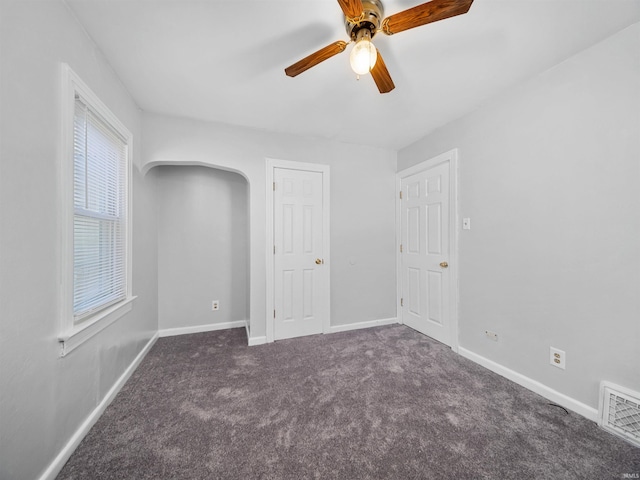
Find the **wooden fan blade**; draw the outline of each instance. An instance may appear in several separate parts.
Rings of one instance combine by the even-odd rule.
[[[394,84],[387,69],[386,65],[381,55],[378,50],[376,62],[374,66],[371,70],[371,74],[381,94],[389,92],[395,88]]]
[[[354,20],[359,19],[363,12],[364,12],[364,8],[361,0],[337,0],[345,16],[349,20]],[[356,23],[355,22],[350,23]]]
[[[337,41],[308,56],[288,67],[284,70],[287,76],[294,77],[316,65],[339,53],[343,52],[347,48],[347,43],[343,41]]]
[[[470,8],[474,0],[433,0],[428,2],[390,16],[383,20],[381,30],[388,35],[389,35],[420,26],[466,13]]]

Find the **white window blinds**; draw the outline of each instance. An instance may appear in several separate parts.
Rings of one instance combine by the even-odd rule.
[[[125,139],[95,112],[80,97],[76,96],[74,112],[74,209],[73,232],[73,311],[75,324],[81,323],[94,313],[110,305],[126,298],[127,292],[127,242],[127,145]]]

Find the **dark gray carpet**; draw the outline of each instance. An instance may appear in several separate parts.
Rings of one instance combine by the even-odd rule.
[[[611,435],[577,414],[568,413],[541,397],[457,355],[448,348],[402,325],[294,339],[256,347],[247,347],[244,329],[239,329],[160,339],[64,467],[57,479],[383,479],[593,479],[635,478],[640,471],[640,450]]]

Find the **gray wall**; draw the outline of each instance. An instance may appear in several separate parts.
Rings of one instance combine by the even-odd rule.
[[[67,62],[134,134],[134,157],[137,162],[140,156],[140,113],[101,54],[59,0],[0,2],[0,133],[0,293],[0,478],[17,480],[38,478],[157,330],[157,249],[154,172],[144,178],[135,166],[133,176],[133,293],[138,296],[131,312],[62,359],[59,354],[60,261],[59,202],[60,134],[61,62]]]
[[[456,147],[460,149],[460,217],[471,217],[472,230],[460,232],[460,346],[593,407],[598,407],[598,381],[605,379],[640,392],[640,213],[640,24],[636,24],[485,104],[476,111],[440,129],[399,152],[398,169],[403,169]],[[555,368],[549,364],[550,345],[566,351],[566,371]],[[484,337],[485,329],[499,333],[498,343]]]
[[[248,207],[248,185],[246,180],[238,174],[201,166],[156,166],[158,177],[158,275],[159,329],[166,329],[216,324],[234,321],[244,321],[248,319],[249,308],[248,281],[249,224]],[[214,312],[211,308],[212,300],[220,300],[220,310]]]
[[[251,336],[258,338],[266,335],[266,244],[266,158],[324,164],[330,165],[331,253],[331,325],[336,326],[396,317],[395,282],[395,186],[396,152],[320,139],[264,132],[252,129],[145,113],[143,117],[144,170],[159,165],[206,165],[243,173],[249,183],[250,273],[250,314]]]

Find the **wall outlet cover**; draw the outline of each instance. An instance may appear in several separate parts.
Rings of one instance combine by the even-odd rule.
[[[553,347],[550,347],[550,364],[556,367],[564,370],[566,367],[566,353],[563,351]]]

